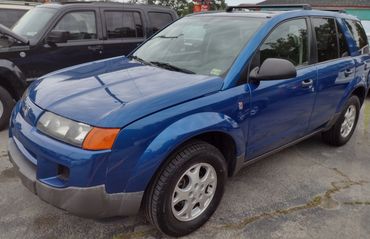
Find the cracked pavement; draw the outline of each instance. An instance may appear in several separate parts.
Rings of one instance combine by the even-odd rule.
[[[317,238],[370,238],[370,172],[370,98],[368,97],[362,110],[358,127],[351,141],[343,147],[338,148],[327,146],[320,140],[320,136],[315,136],[297,145],[284,150],[242,170],[239,174],[228,181],[224,197],[218,209],[209,222],[186,238]],[[166,238],[146,222],[142,213],[133,217],[98,220],[79,218],[44,203],[22,186],[15,174],[6,154],[7,132],[3,130],[0,134],[0,238],[112,238],[116,239],[131,238]]]

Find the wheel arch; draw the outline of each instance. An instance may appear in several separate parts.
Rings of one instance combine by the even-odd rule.
[[[351,85],[347,89],[344,95],[340,101],[339,102],[336,109],[336,113],[340,113],[348,100],[352,95],[357,95],[355,96],[359,97],[361,105],[364,103],[366,95],[366,86],[363,84]]]
[[[0,86],[4,87],[11,95],[14,98],[12,99],[19,100],[27,86],[24,75],[20,69],[13,63],[7,60],[0,60]]]
[[[366,87],[361,85],[362,86],[360,86],[356,88],[352,91],[351,95],[353,95],[357,96],[360,100],[360,102],[361,106],[364,102],[366,97]]]
[[[208,112],[202,112],[187,117],[173,123],[159,134],[146,149],[142,156],[137,162],[126,188],[126,191],[135,191],[135,188],[130,188],[131,180],[141,179],[141,186],[147,190],[169,161],[170,156],[183,146],[193,140],[202,140],[218,148],[224,156],[228,166],[228,172],[229,176],[235,174],[240,168],[240,161],[244,160],[245,148],[245,140],[242,131],[237,123],[229,117],[218,113]],[[150,177],[144,175],[142,172],[148,173],[150,167],[151,174]]]

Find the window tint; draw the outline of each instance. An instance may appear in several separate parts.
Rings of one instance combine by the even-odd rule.
[[[22,10],[4,9],[0,9],[0,23],[9,28],[11,28],[14,24],[16,22],[27,12],[26,10]]]
[[[309,60],[308,53],[308,41],[307,24],[305,19],[296,19],[298,20],[293,20],[283,23],[276,28],[268,37],[263,44],[260,49],[260,58],[259,62],[260,66],[267,58],[280,58],[288,60],[296,66],[303,65],[307,65]]]
[[[340,53],[340,57],[344,57],[349,56],[348,45],[346,39],[344,35],[339,27],[339,25],[337,29],[338,35],[339,47]]]
[[[60,31],[64,31],[68,33],[68,40],[74,40],[93,39],[97,39],[96,28],[96,22],[95,13],[91,11],[86,11],[84,12],[75,12],[67,13],[59,22],[55,27],[54,30]]]
[[[351,33],[355,41],[357,46],[359,49],[361,54],[364,54],[369,52],[368,43],[367,37],[365,32],[360,22],[359,21],[349,20],[345,20],[345,22]]]
[[[336,31],[336,27],[335,20],[330,18],[313,18],[312,21],[316,36],[318,61],[323,62],[329,60],[338,58],[339,55],[338,50],[338,43]]]
[[[155,32],[162,29],[164,27],[173,21],[172,17],[170,14],[166,13],[153,12],[149,12],[148,14],[149,18],[149,22],[150,22],[153,28],[153,32]]]
[[[139,12],[109,11],[105,12],[107,35],[108,39],[123,38],[135,38],[144,36],[143,31],[143,26]]]

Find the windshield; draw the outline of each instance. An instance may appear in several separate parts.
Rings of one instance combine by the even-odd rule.
[[[142,46],[133,54],[133,58],[139,60],[144,63],[151,64],[168,69],[197,74],[222,76],[226,73],[242,49],[265,20],[260,18],[209,16],[191,16],[179,20],[163,30]]]
[[[362,24],[367,36],[370,37],[370,21],[368,20],[364,20],[360,22],[362,23]]]
[[[35,38],[57,11],[56,9],[41,7],[39,8],[35,8],[29,11],[13,26],[12,31],[28,39],[32,39]]]

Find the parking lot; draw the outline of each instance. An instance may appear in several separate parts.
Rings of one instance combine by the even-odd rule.
[[[362,111],[360,121],[354,136],[346,146],[339,148],[330,147],[322,143],[319,136],[310,139],[263,160],[243,170],[235,177],[228,181],[224,198],[220,206],[210,221],[199,230],[187,237],[190,238],[354,238],[368,238],[370,233],[370,159],[370,98],[368,97]],[[7,131],[1,131],[0,137],[0,238],[160,238],[164,237],[145,221],[143,214],[133,217],[98,220],[85,219],[74,216],[44,203],[22,186],[15,174],[7,156]]]

